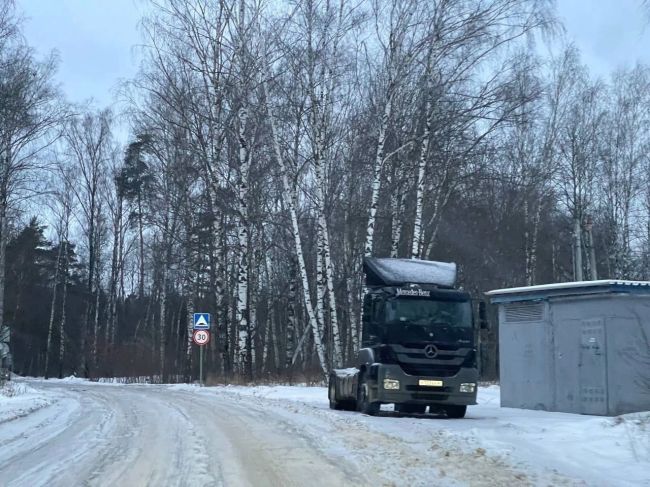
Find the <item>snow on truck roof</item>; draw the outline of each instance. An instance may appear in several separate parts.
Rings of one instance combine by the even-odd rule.
[[[595,281],[581,281],[558,283],[521,287],[499,289],[486,292],[485,295],[490,297],[493,303],[520,300],[540,299],[551,296],[560,296],[594,294],[617,292],[629,293],[633,292],[650,293],[650,282],[646,281],[616,280],[597,280]]]
[[[455,284],[457,271],[455,263],[451,263],[413,259],[380,258],[366,257],[364,261],[364,270],[366,274],[366,281],[368,285],[401,286],[408,284],[432,285],[452,288]]]

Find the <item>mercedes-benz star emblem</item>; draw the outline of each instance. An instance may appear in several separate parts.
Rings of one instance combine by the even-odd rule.
[[[437,355],[438,351],[434,344],[428,344],[424,349],[425,356],[429,358],[433,358]]]

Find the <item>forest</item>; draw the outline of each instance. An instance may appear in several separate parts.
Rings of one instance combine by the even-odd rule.
[[[331,368],[346,365],[360,342],[363,286],[362,259],[368,255],[457,262],[460,285],[478,300],[490,289],[577,280],[612,279],[650,280],[650,70],[641,64],[598,77],[589,72],[577,47],[563,41],[563,30],[552,0],[150,0],[142,22],[138,74],[119,86],[120,110],[68,103],[56,82],[58,56],[38,56],[22,33],[22,16],[13,0],[0,0],[0,325],[10,329],[15,372],[22,375],[107,377],[148,376],[164,381],[190,381],[198,376],[197,349],[191,342],[192,313],[211,312],[213,338],[206,350],[205,369],[209,382],[319,379]],[[484,379],[496,378],[496,329],[481,332],[481,364]],[[130,138],[123,143],[117,133],[126,120]]]

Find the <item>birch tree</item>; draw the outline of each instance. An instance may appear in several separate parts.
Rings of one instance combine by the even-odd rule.
[[[263,99],[268,117],[269,131],[274,155],[279,168],[279,174],[282,183],[283,199],[289,213],[297,260],[302,283],[303,297],[308,319],[308,324],[312,333],[322,372],[327,376],[328,372],[328,367],[324,348],[318,322],[314,311],[305,261],[297,211],[297,196],[295,187],[291,187],[288,171],[278,137],[274,116],[269,105],[267,83],[263,82],[261,86],[263,91]],[[297,153],[299,139],[295,138],[294,154]],[[299,341],[297,347],[302,346]],[[291,360],[295,360],[295,353]]]
[[[324,307],[325,295],[329,304],[329,316],[331,324],[333,347],[333,361],[335,366],[340,366],[343,360],[334,282],[334,278],[326,207],[326,187],[325,170],[327,166],[332,134],[332,112],[333,100],[338,94],[338,81],[340,77],[340,44],[345,36],[354,26],[354,18],[346,1],[340,1],[335,9],[328,1],[321,9],[309,0],[304,6],[304,19],[307,42],[306,50],[307,94],[310,103],[309,108],[310,137],[315,181],[315,202],[318,224],[317,277],[317,317],[322,330],[325,329]]]
[[[393,104],[400,82],[408,76],[408,72],[412,67],[412,62],[420,49],[421,32],[413,26],[412,19],[417,17],[421,12],[420,7],[421,3],[416,0],[410,0],[405,2],[393,0],[385,4],[376,1],[373,6],[376,22],[380,23],[383,16],[387,17],[385,32],[377,31],[377,40],[381,47],[382,62],[380,84],[377,88],[377,106],[381,108],[381,115],[377,129],[377,138],[372,177],[370,204],[366,235],[364,254],[370,256],[373,250],[376,217],[381,187],[382,171],[385,160],[385,149],[387,134],[393,111]]]
[[[558,181],[563,195],[563,201],[571,215],[573,227],[573,274],[575,280],[580,281],[584,279],[583,242],[583,230],[582,225],[587,212],[592,208],[595,179],[598,171],[599,155],[601,151],[601,133],[603,126],[604,108],[602,102],[603,88],[600,83],[590,81],[584,67],[574,63],[572,67],[574,80],[566,116],[558,137],[559,157]]]

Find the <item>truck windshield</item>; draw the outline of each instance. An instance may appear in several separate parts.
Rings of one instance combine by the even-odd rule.
[[[385,318],[387,324],[397,324],[401,323],[411,325],[419,325],[426,328],[444,326],[449,327],[472,328],[472,323],[471,306],[469,301],[453,301],[429,300],[418,298],[399,298],[391,300],[386,303],[386,313]]]

